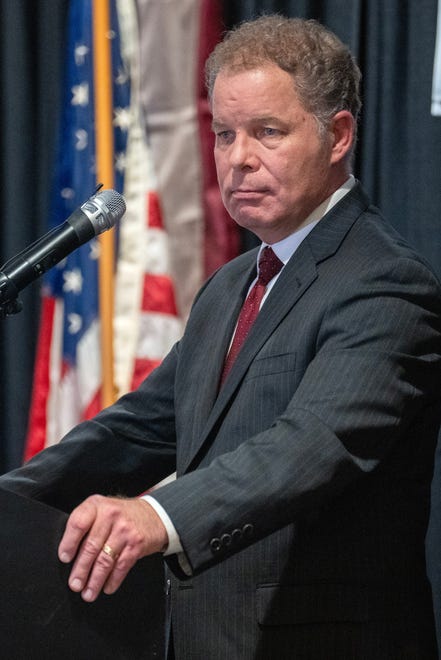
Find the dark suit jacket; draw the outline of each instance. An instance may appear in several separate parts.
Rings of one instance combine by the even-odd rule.
[[[39,456],[26,467],[0,480],[1,485],[68,509],[92,492],[137,494],[177,468],[178,480],[154,493],[175,524],[194,575],[187,579],[174,556],[168,560],[173,574],[172,594],[176,655],[181,660],[327,659],[382,660],[436,657],[430,589],[426,577],[424,551],[434,450],[440,418],[441,350],[441,297],[439,285],[428,267],[384,221],[358,184],[312,231],[287,264],[271,292],[221,392],[217,391],[222,364],[243,298],[254,275],[256,251],[242,255],[215,273],[197,296],[184,336],[156,371],[136,391],[69,434],[63,443]]]

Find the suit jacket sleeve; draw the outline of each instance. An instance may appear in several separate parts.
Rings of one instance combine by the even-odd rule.
[[[296,328],[289,324],[289,317],[278,329],[284,345],[276,344],[256,359],[226,405],[224,416],[215,429],[213,444],[228,443],[223,434],[232,415],[260,417],[263,408],[271,406],[271,387],[283,389],[288,379],[282,368],[274,366],[282,357],[298,360],[298,384],[283,411],[275,416],[271,424],[230,451],[218,450],[210,462],[203,459],[175,482],[155,492],[155,496],[169,514],[177,530],[193,572],[197,573],[303,516],[332,505],[332,500],[358,479],[361,485],[366,475],[381,468],[383,461],[395,461],[395,470],[415,470],[414,478],[426,478],[425,467],[429,469],[438,423],[440,372],[440,294],[437,282],[425,265],[414,259],[403,257],[379,261],[350,271],[352,277],[333,281],[327,303],[320,307],[320,318],[314,318],[314,305],[310,309],[311,322],[305,321],[311,359],[303,359],[301,350],[293,357],[302,340],[295,337]],[[176,563],[171,559],[171,568],[183,578]],[[427,458],[412,461],[413,452]],[[235,427],[240,436],[240,418]]]
[[[176,470],[175,449],[176,444],[174,416],[174,377],[179,345],[177,344],[163,362],[137,390],[123,397],[112,406],[102,411],[92,420],[82,423],[67,434],[60,443],[39,453],[24,466],[0,477],[0,487],[44,502],[69,512],[90,494],[137,496]]]

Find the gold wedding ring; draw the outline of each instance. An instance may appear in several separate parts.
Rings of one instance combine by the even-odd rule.
[[[119,555],[107,544],[104,544],[102,551],[115,561],[116,561]]]

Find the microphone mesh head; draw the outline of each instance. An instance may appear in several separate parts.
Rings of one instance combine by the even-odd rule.
[[[93,196],[82,205],[81,209],[88,219],[93,229],[95,236],[113,227],[116,222],[122,217],[126,209],[125,201],[122,195],[113,189],[105,190]]]
[[[112,189],[108,189],[110,190],[105,190],[99,193],[96,197],[100,199],[105,205],[113,220],[112,225],[118,220],[122,217],[126,210],[126,204],[123,196],[119,193]]]

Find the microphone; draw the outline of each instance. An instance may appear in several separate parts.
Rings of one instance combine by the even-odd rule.
[[[77,248],[91,239],[114,226],[115,222],[121,218],[125,212],[126,206],[123,196],[114,190],[105,190],[92,196],[71,214],[67,220],[50,231],[17,255],[6,262],[0,270],[0,305],[5,305],[16,300],[19,291],[59,262]]]

